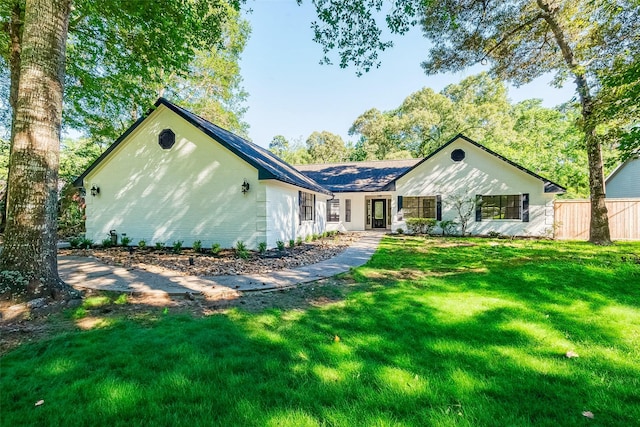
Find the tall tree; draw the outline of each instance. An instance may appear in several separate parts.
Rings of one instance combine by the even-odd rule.
[[[328,163],[345,161],[348,157],[346,147],[341,137],[326,131],[320,132],[313,132],[308,138],[306,142],[307,148],[311,163]]]
[[[425,36],[434,43],[423,66],[426,72],[457,71],[479,62],[490,63],[492,74],[520,85],[549,72],[556,72],[558,84],[571,75],[574,81],[581,107],[581,124],[589,166],[589,183],[591,199],[590,241],[597,244],[610,244],[610,235],[604,196],[604,179],[601,146],[596,133],[599,118],[594,113],[594,99],[600,85],[598,71],[610,68],[615,61],[628,56],[636,50],[640,23],[640,5],[637,0],[622,0],[615,2],[604,0],[517,0],[509,2],[494,0],[470,0],[466,1],[440,0],[426,2],[422,0],[393,0],[386,21],[391,31],[403,34],[413,26],[420,23]],[[381,39],[375,13],[382,10],[383,2],[374,0],[358,0],[342,3],[325,0],[315,0],[315,4],[320,22],[314,23],[315,39],[323,45],[326,53],[335,48],[339,49],[341,67],[354,64],[360,72],[378,64],[377,52],[390,46]],[[353,49],[354,39],[367,44],[359,49]]]
[[[56,233],[57,181],[67,39],[70,17],[75,36],[70,41],[67,80],[72,94],[79,86],[85,89],[84,95],[71,98],[72,111],[84,110],[86,119],[91,120],[91,113],[113,106],[114,111],[124,111],[117,106],[136,106],[131,101],[140,91],[136,84],[147,78],[152,82],[161,81],[163,73],[181,73],[187,70],[195,52],[219,41],[223,23],[231,10],[237,11],[238,0],[197,0],[140,2],[125,0],[111,0],[97,3],[84,0],[75,1],[72,15],[71,0],[9,0],[0,4],[0,15],[5,23],[4,40],[9,43],[8,52],[3,52],[4,65],[9,64],[11,84],[10,97],[13,112],[12,141],[9,168],[8,213],[4,247],[0,257],[2,292],[17,298],[26,298],[38,295],[62,297],[72,291],[59,280],[56,263]],[[13,104],[14,87],[16,96]]]
[[[16,99],[12,149],[10,161],[7,228],[0,263],[2,274],[3,291],[15,297],[23,295],[59,297],[71,291],[59,278],[57,273],[56,234],[58,160],[61,124],[66,42],[71,0],[50,1],[46,0],[27,0],[25,6],[23,39],[21,44],[20,75]]]

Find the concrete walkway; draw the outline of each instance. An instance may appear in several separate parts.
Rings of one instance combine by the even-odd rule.
[[[340,254],[330,259],[314,264],[290,269],[280,270],[265,274],[213,276],[185,276],[176,272],[166,271],[154,272],[140,269],[119,267],[107,265],[93,258],[66,256],[58,256],[58,265],[61,278],[73,287],[78,288],[147,294],[167,295],[171,296],[184,295],[188,292],[195,294],[202,294],[211,298],[224,298],[236,296],[240,292],[260,291],[289,288],[300,284],[314,281],[346,272],[367,262],[375,251],[383,235],[382,233],[364,232],[361,238]]]

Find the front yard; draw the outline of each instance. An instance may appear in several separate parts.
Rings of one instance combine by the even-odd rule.
[[[1,425],[257,425],[472,425],[640,425],[640,406],[640,243],[620,243],[610,247],[595,247],[588,244],[529,240],[437,239],[403,236],[386,236],[370,263],[348,275],[286,292],[249,295],[222,305],[199,300],[190,305],[150,305],[114,295],[90,299],[81,307],[46,320],[58,326],[51,337],[23,344],[1,357]]]

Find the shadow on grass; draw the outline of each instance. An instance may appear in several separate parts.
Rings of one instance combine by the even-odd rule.
[[[70,334],[17,349],[2,359],[3,425],[321,425],[582,425],[587,421],[609,425],[635,425],[640,421],[637,391],[640,387],[640,312],[637,286],[628,285],[638,272],[615,262],[615,255],[581,255],[580,245],[562,245],[556,253],[550,246],[498,247],[479,240],[475,246],[423,248],[419,257],[409,244],[398,251],[397,242],[387,240],[371,262],[352,275],[359,283],[343,299],[321,307],[266,309],[252,313],[235,309],[204,318],[168,313],[157,307],[139,307],[137,318],[117,318],[98,329]],[[397,279],[391,274],[401,269],[413,272],[409,279]],[[586,421],[581,411],[592,411],[597,418]],[[563,356],[569,349],[581,355],[571,360]],[[429,275],[439,269],[453,273],[442,276]],[[45,399],[44,405],[33,407],[38,399]]]

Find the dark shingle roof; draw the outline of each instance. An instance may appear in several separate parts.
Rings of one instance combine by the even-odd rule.
[[[294,166],[305,175],[327,188],[333,192],[370,192],[386,190],[393,190],[392,186],[396,178],[413,168],[421,159],[409,159],[405,160],[398,160],[355,162],[332,164],[300,165]]]
[[[422,159],[417,159],[346,163],[313,165],[299,165],[295,167],[310,178],[334,192],[358,192],[381,191],[394,191],[396,180],[432,157],[449,145],[460,138],[543,182],[545,193],[562,193],[567,192],[565,188],[515,163],[495,152],[461,134],[460,133],[426,157]]]
[[[180,116],[191,124],[257,169],[259,179],[273,179],[309,190],[326,194],[332,193],[288,164],[269,151],[234,134],[213,124],[201,117],[174,104],[163,98],[159,98],[155,103],[156,107],[163,105]],[[145,120],[148,115],[138,120],[91,165],[74,183],[77,187],[82,186],[83,178],[92,170],[136,128]]]

